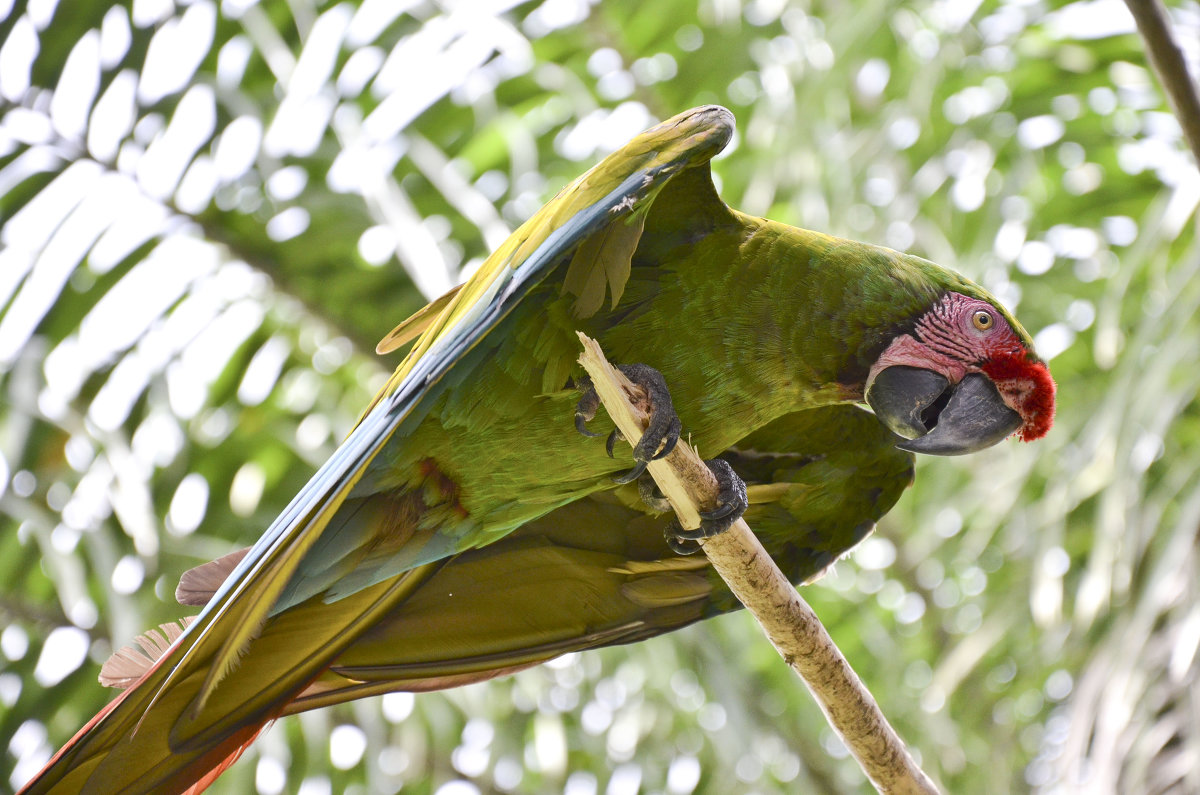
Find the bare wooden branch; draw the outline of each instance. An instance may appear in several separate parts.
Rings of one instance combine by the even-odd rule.
[[[1200,167],[1200,101],[1195,80],[1189,73],[1182,51],[1175,42],[1165,10],[1159,0],[1125,0],[1134,18],[1145,43],[1149,59],[1167,95],[1168,102],[1173,108],[1198,165]]]
[[[911,757],[869,693],[810,608],[772,560],[742,519],[727,532],[703,542],[703,549],[732,592],[749,609],[786,662],[801,676],[833,726],[879,792],[907,795],[937,795],[937,788]],[[671,454],[647,467],[664,495],[671,501],[684,527],[699,526],[699,506],[715,506],[718,489],[715,479],[692,448],[681,440]],[[646,407],[633,404],[645,400],[640,388],[634,385],[607,362],[597,343],[580,333],[585,352],[579,360],[592,379],[597,392],[610,417],[631,444],[636,444],[646,423]]]

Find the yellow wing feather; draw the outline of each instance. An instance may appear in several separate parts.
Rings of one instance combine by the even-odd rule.
[[[455,297],[464,285],[460,284],[452,288],[444,294],[427,305],[399,324],[380,341],[376,348],[376,353],[381,355],[395,351],[421,334],[435,321],[438,315]]]

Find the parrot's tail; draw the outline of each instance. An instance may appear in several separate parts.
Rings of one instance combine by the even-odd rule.
[[[135,638],[134,643],[116,652],[101,670],[101,682],[125,690],[88,722],[21,791],[21,795],[151,795],[201,792],[227,770],[270,722],[294,710],[293,702],[308,695],[337,652],[376,617],[372,611],[387,612],[391,598],[401,598],[406,594],[389,581],[345,597],[337,605],[350,609],[346,621],[315,622],[301,610],[274,617],[255,637],[255,653],[242,656],[221,679],[215,698],[204,698],[213,667],[211,647],[224,635],[214,632],[203,652],[194,653],[201,630],[212,630],[192,619],[166,623]],[[184,580],[181,601],[202,605],[245,553],[237,552],[199,568]],[[419,577],[407,572],[397,580],[419,582]]]
[[[182,794],[184,795],[198,795],[206,790],[221,775],[239,759],[242,754],[257,738],[262,731],[269,726],[270,721],[257,727],[247,727],[230,738],[206,758],[211,758],[225,752],[225,757],[214,766]]]
[[[193,744],[185,750],[168,741],[172,719],[181,714],[192,701],[199,678],[187,676],[178,687],[162,689],[165,674],[175,663],[176,643],[195,617],[186,617],[177,622],[168,622],[135,638],[135,642],[115,652],[101,669],[100,683],[123,690],[68,741],[22,790],[21,795],[48,793],[84,793],[94,795],[137,792],[194,795],[204,792],[287,707],[286,701],[263,716],[228,726],[208,743]],[[247,551],[240,550],[188,573],[183,584],[193,588],[180,597],[185,604],[202,605]],[[132,775],[130,782],[114,780]]]
[[[103,793],[132,791],[121,785],[114,787],[108,776],[97,771],[109,757],[121,757],[138,769],[154,773],[154,783],[139,792],[198,794],[203,792],[239,758],[276,716],[272,715],[263,721],[236,727],[217,743],[199,753],[175,754],[161,739],[161,733],[156,726],[143,725],[139,728],[131,724],[153,698],[147,691],[157,684],[154,675],[158,666],[156,662],[135,681],[124,683],[126,689],[101,710],[64,745],[35,777],[24,786],[20,795],[40,793]]]

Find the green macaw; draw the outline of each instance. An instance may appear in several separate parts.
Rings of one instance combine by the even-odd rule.
[[[1045,435],[1054,417],[1054,383],[1023,328],[982,288],[926,260],[741,214],[719,200],[707,164],[732,136],[733,115],[713,105],[685,112],[640,135],[565,188],[505,242],[472,278],[397,327],[379,348],[416,343],[350,435],[254,546],[186,573],[177,597],[204,609],[193,619],[149,632],[106,664],[101,680],[126,689],[53,757],[24,792],[155,793],[203,790],[277,717],[380,693],[446,688],[512,673],[570,651],[641,640],[738,607],[702,555],[677,556],[692,537],[720,531],[741,510],[782,569],[797,583],[813,579],[866,536],[912,480],[914,451],[947,454],[975,451],[1014,433],[1027,442]],[[700,450],[720,453],[746,486],[721,465],[727,497],[698,533],[685,533],[645,503],[602,444],[569,430],[574,417],[587,420],[595,409],[578,365],[577,329],[599,340],[611,360],[657,368],[628,368],[651,387],[657,431],[635,452],[636,470],[675,442],[680,422]]]

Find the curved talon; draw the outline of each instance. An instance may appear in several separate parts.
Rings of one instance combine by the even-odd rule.
[[[606,442],[606,451],[609,458],[615,458],[614,449],[615,443],[619,440],[623,440],[624,436],[619,429],[614,429],[608,436]]]
[[[666,542],[673,551],[680,555],[690,555],[694,554],[700,550],[701,546],[698,541],[681,538],[672,534],[669,529],[665,535]]]
[[[591,418],[587,417],[582,413],[577,411],[575,418],[575,427],[578,432],[585,437],[594,438],[602,436],[602,433],[590,431],[585,425]]]
[[[735,501],[731,501],[720,505],[716,508],[710,511],[701,511],[700,515],[703,520],[716,521],[729,517],[735,513],[739,513],[745,510],[745,506]]]
[[[694,541],[698,541],[719,533],[711,533],[707,532],[703,520],[699,527],[689,530],[684,528],[676,521],[667,533],[681,540]]]
[[[648,462],[641,461],[636,464],[634,468],[622,475],[613,477],[612,480],[615,484],[621,485],[632,482],[641,476],[645,472]]]
[[[652,456],[650,460],[659,460],[666,457],[677,446],[682,428],[681,422],[676,415],[669,427],[665,442],[663,444],[662,449]]]

